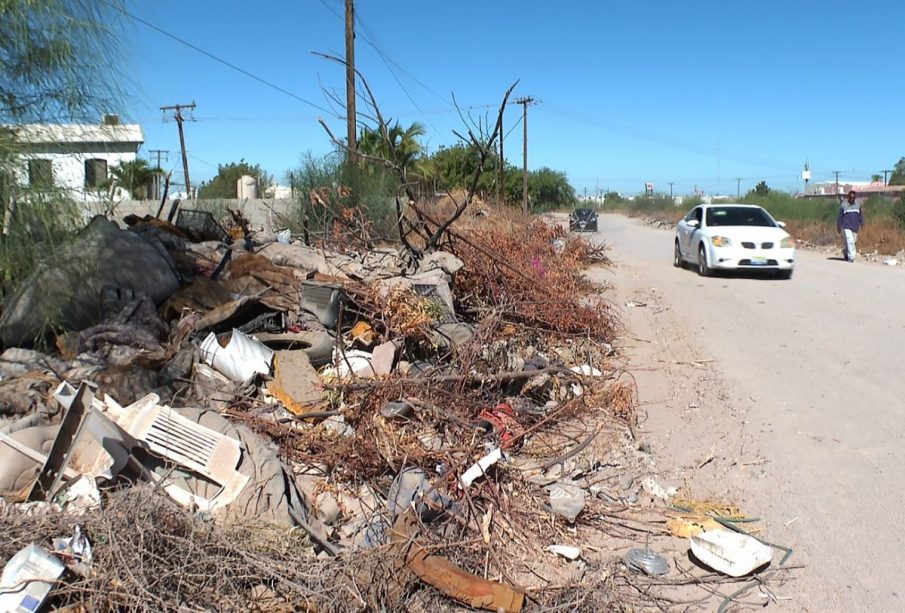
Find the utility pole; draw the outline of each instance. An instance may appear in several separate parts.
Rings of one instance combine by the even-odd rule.
[[[523,203],[522,201],[523,214],[528,215],[528,164],[527,160],[528,150],[528,137],[527,114],[528,104],[532,104],[537,100],[531,97],[524,97],[514,100],[514,104],[521,104],[523,107]]]
[[[505,187],[504,183],[505,179],[504,137],[503,120],[503,112],[505,107],[500,110],[499,125],[499,173],[498,196],[499,203],[505,205]]]
[[[347,141],[350,160],[353,162],[357,161],[357,123],[355,89],[356,82],[354,52],[354,11],[353,0],[345,0],[345,52],[346,74],[347,130]]]
[[[673,188],[674,182],[669,182],[670,192],[670,197],[672,200],[673,196]]]
[[[739,178],[736,178],[737,184],[737,199],[740,199],[740,181],[743,179]]]
[[[884,170],[882,171],[884,174],[884,186],[888,186],[888,179],[887,181],[888,174],[893,172],[893,170]]]
[[[839,176],[841,172],[842,171],[833,171],[833,172],[835,176],[835,195],[839,195]]]
[[[183,123],[185,119],[182,114],[183,109],[194,111],[197,105],[193,102],[189,104],[178,104],[160,107],[163,112],[172,111],[174,118],[177,123],[179,135],[185,181],[186,199],[192,199],[191,187],[184,135]]]
[[[163,157],[164,161],[168,161],[168,150],[148,150],[151,155],[156,155],[156,165],[155,167],[158,172],[154,176],[153,180],[154,192],[154,199],[156,200],[160,198],[160,185],[161,157]]]

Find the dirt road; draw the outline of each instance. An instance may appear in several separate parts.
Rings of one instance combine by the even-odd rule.
[[[643,427],[664,464],[676,464],[675,478],[696,496],[717,496],[737,504],[767,522],[764,538],[794,547],[793,561],[808,566],[775,594],[778,611],[905,611],[905,588],[901,587],[905,556],[905,379],[901,354],[905,346],[905,268],[830,260],[826,254],[798,251],[795,276],[789,281],[729,277],[707,278],[672,266],[673,231],[649,227],[620,216],[602,215],[597,238],[611,246],[616,269],[592,271],[594,279],[612,284],[627,328],[627,351],[639,384],[641,405],[649,415]]]

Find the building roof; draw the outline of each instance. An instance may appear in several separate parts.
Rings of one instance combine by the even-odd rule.
[[[59,143],[129,143],[142,144],[145,139],[140,125],[136,124],[102,125],[80,124],[25,124],[14,128],[20,142],[32,144]]]

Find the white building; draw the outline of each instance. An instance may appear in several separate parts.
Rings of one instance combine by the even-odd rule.
[[[56,187],[69,190],[74,198],[85,201],[99,201],[107,194],[100,187],[109,177],[110,169],[123,162],[134,161],[144,140],[143,130],[136,124],[120,124],[118,117],[109,115],[104,117],[104,123],[99,125],[81,124],[28,124],[15,127],[17,140],[24,145],[23,164],[19,172],[19,181],[24,184],[52,183]]]
[[[839,178],[838,183],[835,181],[811,182],[807,184],[805,191],[805,195],[821,196],[830,195],[843,195],[852,190],[859,191],[864,191],[873,184],[869,181],[845,179]]]

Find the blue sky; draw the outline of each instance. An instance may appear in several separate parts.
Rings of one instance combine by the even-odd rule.
[[[801,190],[800,171],[807,158],[815,181],[830,180],[837,169],[843,178],[866,179],[905,156],[905,126],[901,111],[905,88],[897,65],[905,55],[905,3],[889,0],[855,3],[836,0],[690,1],[624,1],[459,0],[455,2],[416,0],[357,0],[356,63],[376,94],[384,114],[408,124],[416,120],[426,125],[429,150],[457,142],[452,130],[462,128],[450,95],[476,116],[494,112],[507,86],[519,79],[514,96],[533,96],[541,102],[529,108],[529,168],[546,166],[566,172],[577,190],[613,189],[634,194],[649,180],[659,192],[690,193],[696,186],[710,193],[735,193],[739,177],[743,193],[761,179],[777,189]],[[217,164],[243,159],[263,166],[281,180],[305,152],[326,153],[332,148],[316,117],[322,116],[339,135],[344,134],[343,109],[330,101],[324,90],[344,96],[343,67],[312,55],[312,51],[343,55],[343,0],[260,1],[158,0],[128,3],[130,13],[312,103],[308,104],[261,84],[132,19],[126,23],[126,66],[134,82],[125,116],[144,125],[145,149],[169,149],[169,166],[181,177],[176,124],[163,122],[159,106],[196,101],[195,122],[185,124],[193,184],[215,175]],[[521,106],[509,106],[505,115],[507,161],[522,165]]]

